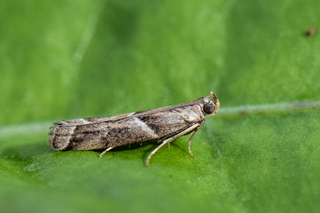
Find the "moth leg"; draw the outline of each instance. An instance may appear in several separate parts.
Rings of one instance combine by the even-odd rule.
[[[196,123],[198,124],[195,124],[186,129],[171,137],[166,139],[155,149],[150,153],[147,159],[146,163],[146,167],[150,166],[149,165],[149,162],[152,156],[153,155],[163,146],[168,143],[169,143],[178,138],[188,133],[193,131],[201,125],[202,124]]]
[[[99,156],[101,158],[104,154],[114,148],[112,147],[108,147],[107,149],[102,152]]]
[[[157,143],[161,143],[159,142],[163,141],[168,138],[166,135],[165,137],[159,138],[157,141]],[[170,142],[168,142],[168,148],[170,148]]]
[[[191,141],[196,133],[201,127],[203,125],[204,121],[202,121],[199,125],[194,131],[188,142],[188,148],[189,152],[194,159],[194,156],[191,150]]]

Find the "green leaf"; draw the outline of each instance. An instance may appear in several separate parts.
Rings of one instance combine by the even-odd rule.
[[[318,33],[308,36],[303,35],[307,29],[318,27],[320,1],[303,1],[222,0],[208,1],[138,1],[37,1],[27,1],[4,1],[0,10],[0,76],[0,207],[6,212],[237,212],[316,212],[320,207],[320,150],[320,102],[319,65],[320,61]],[[207,118],[202,128],[193,139],[191,147],[195,158],[190,157],[187,141],[190,135],[181,137],[170,144],[170,149],[164,146],[152,157],[149,168],[145,167],[146,158],[158,145],[150,141],[114,149],[99,158],[100,150],[55,152],[47,146],[49,125],[55,121],[85,117],[108,116],[178,104],[209,95],[210,91],[215,91],[222,105],[216,116]]]

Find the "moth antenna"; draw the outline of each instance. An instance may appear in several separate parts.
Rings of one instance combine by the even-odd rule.
[[[210,94],[213,99],[215,103],[215,108],[214,113],[216,113],[220,107],[220,103],[217,96],[215,95],[216,94],[211,91]]]

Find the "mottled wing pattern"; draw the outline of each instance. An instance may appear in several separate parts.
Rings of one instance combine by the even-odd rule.
[[[193,111],[196,106],[200,109],[198,103],[201,98],[200,99],[170,107],[165,107],[153,110],[149,110],[115,116],[95,118],[69,120],[57,122],[51,129],[48,145],[56,150],[82,150],[103,149],[109,147],[113,147],[160,138],[173,133],[179,132],[189,127],[196,122],[203,120],[203,118]]]
[[[198,104],[203,103],[204,96],[195,100],[188,102],[172,106],[168,106],[160,108],[147,110],[134,112],[130,113],[113,116],[101,117],[96,117],[81,119],[83,118],[77,119],[67,120],[56,122],[55,125],[73,126],[78,125],[82,125],[87,124],[104,122],[109,121],[115,122],[119,120],[125,119],[132,116],[137,117],[137,116],[153,114],[153,113],[166,112],[175,109],[186,107],[186,106],[191,107]]]

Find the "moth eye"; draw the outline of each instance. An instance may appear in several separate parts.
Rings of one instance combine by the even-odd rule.
[[[213,103],[208,103],[204,105],[203,108],[204,112],[207,114],[212,114],[214,110],[214,108],[215,108]]]

